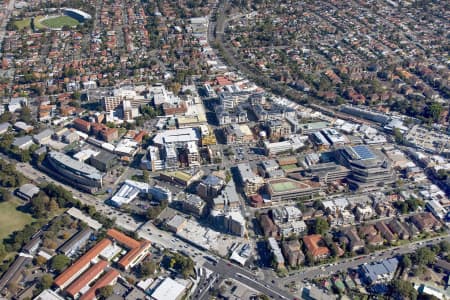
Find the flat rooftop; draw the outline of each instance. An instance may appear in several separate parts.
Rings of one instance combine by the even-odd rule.
[[[275,192],[282,192],[296,189],[297,187],[293,182],[287,181],[283,181],[285,182],[279,182],[273,183],[271,184],[272,188]]]
[[[184,181],[188,181],[192,176],[191,174],[181,171],[172,171],[170,172],[162,172],[165,174],[169,176],[171,176],[179,179]]]
[[[313,188],[321,186],[320,185],[320,183],[318,183],[310,181],[302,181],[302,182],[286,178],[280,178],[278,179],[270,180],[269,179],[268,184],[271,190],[276,193],[292,191],[297,190],[305,190]]]
[[[95,168],[84,163],[74,159],[65,154],[58,152],[54,151],[50,151],[49,154],[50,158],[57,162],[58,163],[65,166],[70,169],[83,174],[84,176],[98,180],[102,180],[103,174]]]
[[[153,140],[155,144],[159,144],[162,145],[168,143],[181,143],[191,141],[198,141],[199,137],[195,129],[191,128],[182,128],[184,129],[168,130],[159,133],[155,136]]]

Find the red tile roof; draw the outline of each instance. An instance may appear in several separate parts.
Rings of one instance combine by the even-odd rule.
[[[107,239],[103,239],[93,247],[62,273],[55,279],[54,284],[59,287],[65,286],[70,283],[69,280],[82,269],[84,269],[90,264],[91,260],[95,258],[107,247],[112,244],[111,240]]]
[[[319,242],[322,240],[322,236],[318,234],[312,234],[314,235],[310,235],[303,237],[303,240],[307,249],[313,256],[314,257],[318,257],[325,256],[330,254],[330,250],[327,247],[319,246]]]
[[[141,252],[147,251],[150,246],[151,243],[147,241],[141,241],[140,246],[132,249],[124,256],[119,260],[118,265],[124,269],[127,269],[130,264],[140,255],[143,253]]]
[[[110,285],[116,280],[120,273],[115,269],[112,269],[109,271],[96,282],[86,293],[79,298],[79,300],[91,300],[96,299],[96,291],[102,287]]]
[[[140,245],[140,243],[134,239],[115,229],[109,229],[107,232],[108,237],[109,237],[115,240],[119,243],[122,244],[130,249],[139,247]]]
[[[134,138],[134,139],[136,142],[141,143],[143,138],[147,133],[147,132],[143,130],[139,132]]]
[[[70,295],[71,297],[75,298],[75,297],[81,290],[81,289],[87,285],[97,277],[101,274],[108,265],[107,261],[102,260],[97,263],[91,267],[85,272],[75,281],[66,289],[66,293]]]

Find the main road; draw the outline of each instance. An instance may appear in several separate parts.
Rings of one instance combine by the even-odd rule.
[[[207,261],[203,266],[209,269],[225,278],[231,278],[248,286],[255,290],[268,296],[272,299],[294,299],[294,297],[287,292],[275,285],[262,280],[257,278],[254,274],[243,268],[236,265],[230,263],[224,260],[220,259],[216,264],[212,264]]]
[[[334,263],[326,265],[307,268],[302,269],[283,278],[274,277],[273,280],[280,286],[292,281],[299,282],[306,279],[312,279],[320,277],[326,277],[339,272],[344,272],[349,269],[358,267],[360,265],[380,261],[397,256],[414,252],[419,248],[429,245],[437,244],[444,240],[450,242],[450,234],[436,237],[410,243],[400,246],[374,252],[370,254],[338,261]]]
[[[5,16],[4,17],[1,21],[0,26],[0,48],[3,43],[3,40],[6,34],[6,27],[8,23],[15,4],[15,0],[9,0],[9,2],[4,12]]]
[[[287,97],[293,100],[299,101],[304,98],[306,94],[301,93],[263,74],[254,67],[243,61],[236,59],[234,51],[230,47],[225,38],[225,31],[228,21],[243,15],[237,14],[233,16],[228,16],[226,12],[231,10],[231,1],[220,1],[220,2],[215,12],[216,16],[216,22],[210,22],[207,36],[209,45],[218,47],[224,59],[229,66],[243,73],[251,80],[276,94]]]
[[[121,212],[104,203],[104,199],[82,192],[66,184],[60,182],[56,180],[27,163],[17,162],[19,163],[15,163],[16,170],[23,174],[25,177],[38,184],[45,182],[51,182],[60,185],[72,193],[75,199],[80,200],[83,204],[95,206],[96,210],[110,219],[115,219],[115,223],[119,226],[130,231],[135,231],[144,223],[136,220],[127,214]],[[13,161],[7,157],[3,155],[1,157],[11,162]]]
[[[179,251],[188,254],[198,265],[202,265],[218,274],[223,278],[231,277],[246,284],[256,290],[269,296],[274,297],[274,299],[293,299],[293,297],[281,289],[268,283],[256,278],[255,274],[252,273],[243,268],[230,263],[214,255],[199,249],[167,232],[156,228],[151,222],[143,223],[136,222],[128,214],[119,212],[113,208],[105,204],[103,200],[99,199],[92,195],[81,192],[52,178],[36,169],[28,163],[20,163],[15,163],[16,169],[26,177],[36,183],[47,182],[52,182],[62,186],[73,193],[74,197],[78,199],[83,203],[95,206],[96,210],[109,218],[115,218],[117,225],[123,228],[137,233],[139,237],[149,240],[173,251]],[[215,257],[219,262],[215,265],[210,264],[203,258],[206,256]],[[3,158],[11,162],[6,156],[0,155]],[[241,278],[238,274],[245,276]]]

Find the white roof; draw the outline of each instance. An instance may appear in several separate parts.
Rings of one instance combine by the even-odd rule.
[[[154,291],[151,295],[152,298],[156,300],[175,300],[179,298],[184,292],[185,290],[185,286],[168,277],[161,282],[161,283]]]
[[[116,193],[111,199],[112,202],[119,206],[130,203],[132,201],[138,196],[140,192],[148,192],[148,191],[150,187],[148,184],[131,180],[126,180],[119,190]]]
[[[235,250],[230,257],[230,260],[232,260],[242,265],[243,266],[244,266],[247,260],[248,259],[239,255],[237,250]]]
[[[443,293],[434,288],[423,285],[422,292],[424,294],[430,295],[434,296],[439,299],[443,299]]]
[[[67,209],[67,214],[68,214],[74,218],[80,220],[84,222],[90,227],[95,230],[99,230],[102,226],[99,222],[84,214],[78,209],[74,207],[73,207],[68,210]]]
[[[141,281],[137,283],[137,286],[143,290],[145,291],[150,287],[154,280],[152,278],[148,278],[146,279]]]
[[[116,244],[112,244],[107,247],[100,253],[100,257],[102,257],[108,260],[108,261],[112,259],[114,257],[121,252],[122,248]]]
[[[153,141],[156,145],[157,144],[161,145],[169,143],[180,143],[192,141],[198,141],[198,136],[196,130],[193,128],[182,128],[184,129],[168,130],[159,133],[154,137]]]
[[[90,157],[98,155],[101,152],[90,149],[85,149],[76,153],[73,157],[74,158],[77,160],[82,161],[84,161],[90,158]]]
[[[138,142],[135,141],[130,139],[124,139],[120,140],[116,147],[114,151],[117,153],[124,153],[129,155],[136,151],[139,145]]]
[[[39,295],[34,298],[34,300],[63,300],[63,298],[61,297],[55,292],[51,290],[47,289],[47,290],[42,291]]]

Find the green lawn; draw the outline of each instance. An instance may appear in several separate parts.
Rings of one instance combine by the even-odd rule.
[[[291,165],[287,165],[281,166],[282,169],[286,171],[291,170],[299,167],[295,164],[289,164]]]
[[[59,16],[57,17],[51,18],[41,21],[41,24],[50,28],[61,28],[64,26],[70,26],[70,27],[78,25],[79,23],[77,20],[68,16]]]
[[[26,19],[19,20],[14,22],[14,25],[16,25],[19,31],[20,30],[25,28],[29,28],[31,25],[31,19],[29,18],[24,18]]]
[[[40,20],[44,18],[44,16],[36,16],[33,21],[34,25],[35,28],[38,29],[45,29],[46,27],[41,24]]]
[[[25,225],[30,223],[34,220],[30,214],[24,213],[16,209],[23,204],[19,199],[13,198],[12,200],[0,203],[0,240],[2,240],[10,235],[14,231],[22,229]]]
[[[280,182],[272,183],[272,189],[276,192],[282,192],[295,189],[296,188],[295,184],[289,181],[282,181]]]

